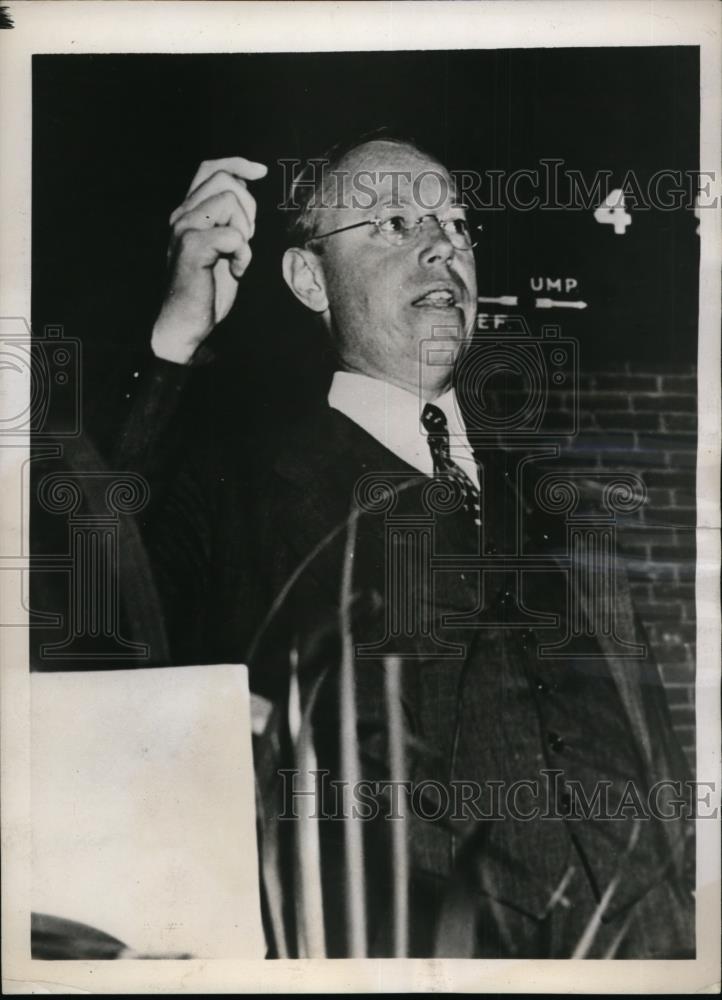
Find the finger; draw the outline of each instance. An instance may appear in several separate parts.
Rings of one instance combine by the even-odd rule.
[[[267,166],[257,161],[252,161],[242,157],[231,157],[204,161],[200,165],[188,189],[188,194],[192,193],[197,187],[213,174],[223,170],[236,177],[245,180],[258,180],[265,176],[268,170]]]
[[[256,202],[252,195],[248,191],[244,181],[236,179],[226,171],[219,171],[205,181],[179,206],[172,213],[169,220],[172,227],[181,215],[198,206],[204,201],[214,195],[229,191],[233,192],[248,217],[251,228],[251,236],[255,228]]]
[[[253,227],[244,209],[233,192],[225,191],[203,201],[195,208],[181,215],[173,225],[173,234],[176,239],[189,229],[205,230],[215,226],[234,226],[248,240],[253,236]]]
[[[250,262],[252,256],[252,252],[249,244],[246,241],[233,255],[229,257],[229,265],[231,273],[237,280],[241,278],[245,272]]]
[[[176,267],[181,271],[189,271],[199,268],[212,268],[221,257],[230,257],[236,277],[240,277],[250,261],[251,253],[249,243],[236,228],[229,226],[223,227],[218,226],[205,230],[191,229],[183,233],[179,241],[179,248]]]
[[[213,195],[228,191],[232,191],[246,210],[250,221],[254,222],[256,210],[255,200],[248,190],[245,181],[237,178],[226,171],[218,171],[200,184],[173,212],[170,217],[171,226],[181,214],[194,208],[203,201]]]

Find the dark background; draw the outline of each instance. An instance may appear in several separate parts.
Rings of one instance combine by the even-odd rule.
[[[36,333],[52,322],[82,340],[86,430],[101,437],[116,379],[133,364],[134,353],[146,343],[163,293],[168,214],[180,203],[200,160],[238,154],[270,164],[269,176],[252,187],[260,205],[253,260],[231,314],[211,338],[214,349],[229,363],[211,366],[205,377],[212,419],[235,419],[257,404],[286,412],[324,391],[329,369],[318,336],[282,281],[279,264],[285,217],[277,208],[283,197],[280,158],[316,156],[335,140],[386,123],[413,134],[455,170],[539,169],[541,157],[560,158],[590,183],[596,170],[612,170],[611,189],[632,169],[643,184],[656,170],[698,170],[699,124],[698,48],[652,48],[303,54],[34,56],[33,66],[33,326]],[[563,334],[579,338],[582,369],[599,370],[622,361],[687,365],[696,359],[698,238],[691,205],[674,211],[632,211],[633,223],[622,237],[594,220],[592,210],[484,212],[485,236],[477,254],[481,295],[516,294],[533,330],[543,323],[561,323]],[[531,292],[531,278],[573,276],[579,283],[573,293]],[[587,300],[587,310],[533,310],[534,294]]]
[[[59,385],[75,356],[59,371],[48,368],[47,415],[35,422],[32,500],[45,473],[72,472],[90,492],[95,468],[108,469],[90,446],[94,443],[108,460],[133,398],[132,372],[140,366],[164,289],[168,215],[181,201],[201,159],[240,154],[269,163],[269,176],[253,186],[260,207],[253,260],[230,316],[210,338],[219,362],[196,371],[172,426],[181,450],[191,452],[193,435],[205,447],[211,430],[231,435],[239,448],[259,424],[292,418],[325,390],[331,368],[317,331],[281,280],[280,265],[285,217],[276,207],[283,199],[281,159],[316,157],[333,142],[384,124],[414,135],[455,170],[538,170],[542,158],[561,159],[591,184],[597,170],[611,171],[610,190],[632,170],[642,185],[658,170],[697,171],[699,143],[699,53],[695,47],[185,56],[35,56],[33,64],[33,325],[36,336],[53,324],[83,344],[79,376]],[[642,474],[649,503],[617,526],[637,608],[663,675],[674,723],[694,764],[696,377],[699,248],[693,211],[689,204],[675,211],[631,210],[632,223],[623,236],[595,221],[592,210],[484,212],[485,233],[477,253],[480,295],[516,295],[532,332],[551,322],[579,344],[581,432],[564,443],[558,467]],[[81,569],[68,538],[72,519],[32,504],[31,661],[37,670],[129,665],[129,659],[114,660],[116,634],[88,636],[87,608],[75,636],[72,597],[73,578]],[[148,642],[157,663],[159,611],[153,605],[150,569],[130,517],[122,517],[117,583],[123,602],[119,636]],[[534,295],[587,301],[585,310],[535,310]],[[531,280],[574,277],[579,285],[572,293],[532,291]],[[84,436],[73,437],[72,406],[82,387]],[[564,389],[548,403],[567,420],[572,395]],[[58,645],[85,658],[73,663],[57,657]],[[38,345],[34,361],[57,354]]]

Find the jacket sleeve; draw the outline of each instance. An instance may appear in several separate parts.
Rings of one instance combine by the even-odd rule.
[[[194,376],[194,366],[181,365],[158,358],[149,350],[136,357],[129,363],[119,390],[117,422],[121,425],[106,449],[109,460],[115,468],[136,470],[151,481],[157,481],[160,473],[166,472],[178,455],[181,446],[177,423],[183,398]]]
[[[149,500],[136,517],[162,613],[164,630],[168,645],[161,655],[171,663],[204,662],[203,626],[205,605],[210,588],[214,517],[214,477],[208,466],[211,450],[191,445],[192,437],[192,383],[199,377],[195,371],[204,361],[185,366],[156,358],[150,351],[132,361],[120,384],[120,415],[115,418],[117,429],[105,450],[110,468],[133,472],[145,479]],[[147,566],[136,566],[136,573],[147,572]],[[151,662],[158,662],[151,652]]]

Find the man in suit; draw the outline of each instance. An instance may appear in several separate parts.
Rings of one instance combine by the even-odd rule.
[[[582,788],[588,801],[603,787],[618,808],[630,784],[644,800],[656,784],[685,776],[656,669],[648,660],[625,660],[609,637],[588,630],[571,658],[541,654],[541,647],[564,638],[569,617],[565,571],[552,565],[558,542],[554,524],[525,507],[523,484],[506,470],[503,452],[473,452],[453,384],[475,327],[476,285],[473,238],[447,168],[413,143],[386,136],[336,149],[321,177],[295,190],[298,203],[283,261],[283,277],[296,298],[319,317],[339,359],[326,405],[273,440],[257,435],[189,457],[146,527],[175,662],[248,661],[253,689],[273,705],[275,722],[291,713],[296,679],[313,730],[313,760],[333,777],[344,777],[345,677],[351,676],[358,771],[387,800],[391,750],[385,682],[391,656],[399,659],[401,727],[410,785],[419,790],[404,822],[410,862],[410,954],[415,955],[514,957],[622,956],[666,958],[693,954],[693,902],[684,877],[689,858],[684,820],[664,822],[617,808],[615,819],[575,815],[569,789]],[[263,165],[236,157],[203,163],[171,221],[170,286],[152,333],[153,364],[140,383],[118,456],[149,474],[166,451],[166,427],[208,335],[229,310],[250,262],[256,207],[248,186],[267,172]],[[364,825],[360,946],[348,927],[348,849],[343,824],[327,817],[320,824],[325,948],[328,955],[393,955],[391,824],[382,812]],[[269,797],[279,789],[278,768],[289,764],[289,734],[282,724],[258,750],[258,772]],[[508,551],[509,535],[521,530],[526,552],[546,558],[546,572],[521,574],[498,559],[486,573],[482,563]],[[614,613],[630,645],[642,646],[622,576],[618,577]],[[293,925],[290,881],[286,879],[286,925]],[[463,787],[462,808],[442,807]],[[293,865],[281,843],[280,871]],[[272,951],[283,952],[274,923]]]

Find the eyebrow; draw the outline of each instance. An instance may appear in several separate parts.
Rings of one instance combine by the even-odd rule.
[[[415,207],[413,203],[407,198],[400,198],[398,199],[390,199],[379,203],[378,207],[383,208],[408,207]]]
[[[390,208],[411,207],[415,209],[419,209],[418,205],[406,198],[399,198],[397,201],[393,199],[379,203],[377,208]],[[455,209],[469,211],[470,206],[462,202],[455,201],[446,206],[446,210]],[[420,209],[428,214],[433,214],[440,211],[441,207],[432,210],[430,209]]]

